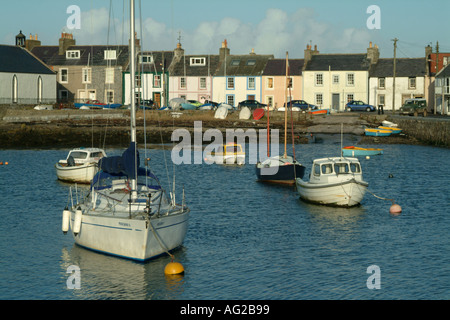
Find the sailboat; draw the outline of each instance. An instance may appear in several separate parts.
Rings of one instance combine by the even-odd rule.
[[[295,151],[292,156],[287,156],[287,108],[285,108],[285,120],[284,151],[284,156],[279,155],[270,157],[270,143],[269,139],[270,135],[269,131],[270,131],[269,125],[270,111],[267,109],[267,115],[268,122],[267,126],[268,134],[267,140],[268,146],[267,145],[268,159],[257,163],[256,168],[256,174],[259,181],[280,184],[294,185],[296,177],[302,179],[306,168],[295,159]],[[288,76],[289,72],[288,57],[288,52],[286,52],[286,101],[287,103],[288,87]],[[292,141],[293,145],[294,147],[294,141]]]
[[[182,204],[176,204],[174,193],[169,197],[160,184],[158,178],[153,174],[148,166],[139,167],[140,159],[136,141],[136,120],[135,116],[136,104],[135,99],[131,99],[131,139],[129,148],[125,150],[121,156],[103,158],[100,163],[100,170],[93,178],[88,195],[78,202],[77,197],[70,196],[68,205],[63,212],[62,230],[65,234],[70,230],[73,235],[75,243],[82,247],[107,254],[139,261],[145,261],[165,253],[171,255],[171,251],[182,245],[188,228],[189,208],[185,205],[184,190]],[[134,96],[135,86],[135,41],[130,40],[130,58],[131,96]],[[134,0],[130,0],[130,13],[131,17],[130,34],[130,39],[134,39],[135,31],[135,21]]]

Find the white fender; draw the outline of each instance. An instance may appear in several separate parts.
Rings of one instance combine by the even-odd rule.
[[[63,212],[62,223],[62,230],[65,235],[68,232],[69,228],[70,212],[67,207],[66,207]]]
[[[78,207],[75,213],[75,218],[73,228],[73,232],[76,237],[79,233],[81,229],[82,217],[82,212],[81,208]]]

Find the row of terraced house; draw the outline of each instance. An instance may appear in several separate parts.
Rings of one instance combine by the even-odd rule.
[[[418,58],[397,58],[394,78],[394,58],[379,58],[379,47],[370,43],[364,53],[354,54],[324,54],[319,52],[317,46],[307,45],[302,59],[289,57],[277,59],[272,55],[256,54],[253,49],[249,54],[235,55],[231,53],[227,41],[223,41],[218,54],[186,54],[179,42],[173,51],[140,51],[140,39],[135,39],[138,48],[135,98],[154,101],[157,106],[167,105],[170,99],[182,97],[188,100],[223,102],[235,106],[242,100],[257,100],[275,108],[280,107],[288,100],[302,100],[333,111],[343,111],[347,102],[351,100],[360,100],[376,106],[383,105],[385,110],[398,110],[407,98],[427,98],[429,110],[448,114],[450,95],[449,89],[450,77],[450,68],[447,63],[450,58],[450,53],[433,53],[431,46],[425,47],[425,56]],[[61,34],[59,45],[49,46],[41,44],[36,35],[27,38],[20,32],[16,37],[16,45],[0,45],[0,104],[64,103],[82,102],[88,100],[97,100],[107,103],[130,104],[129,56],[128,45],[77,45],[73,35],[68,33]]]

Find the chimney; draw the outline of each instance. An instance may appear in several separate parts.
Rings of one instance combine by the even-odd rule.
[[[379,52],[378,47],[377,45],[373,46],[372,42],[369,43],[369,47],[367,50],[367,59],[371,61],[369,62],[373,65],[377,64],[379,57]]]
[[[227,46],[227,41],[226,39],[222,42],[222,46],[219,51],[219,55],[220,61],[224,61],[226,56],[230,55],[230,50]]]
[[[70,46],[72,46],[76,45],[76,41],[73,39],[73,35],[68,33],[63,33],[62,32],[61,37],[59,40],[59,55],[64,55],[67,50]]]
[[[312,45],[307,45],[306,51],[305,49],[304,52],[304,64],[303,69],[305,69],[309,61],[312,59],[313,55],[319,54],[319,52],[317,49],[317,45],[314,46],[314,50],[312,50]]]
[[[177,47],[174,51],[174,59],[178,61],[183,58],[184,54],[184,48],[183,50],[182,46],[180,42],[177,43]]]
[[[27,50],[32,51],[33,48],[39,46],[41,46],[41,41],[38,40],[38,36],[37,34],[33,37],[34,36],[30,34],[29,39],[26,40],[25,46]]]
[[[255,50],[254,52],[254,48],[253,47],[250,53],[250,55],[256,55]]]

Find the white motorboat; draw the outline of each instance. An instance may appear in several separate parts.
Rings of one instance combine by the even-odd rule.
[[[98,170],[98,163],[101,158],[106,157],[106,154],[104,150],[99,148],[77,148],[70,151],[66,159],[62,160],[55,164],[56,172],[58,179],[62,181],[80,183],[89,184]]]
[[[231,165],[237,164],[238,165],[243,165],[245,162],[245,152],[240,144],[233,143],[229,143],[218,147],[218,152],[213,151],[206,155],[205,160],[208,163],[224,164]]]
[[[368,183],[363,180],[360,162],[357,158],[343,157],[333,157],[329,158],[314,159],[309,181],[307,182],[298,178],[296,180],[297,189],[301,199],[313,203],[334,206],[350,207],[360,204],[368,187]]]
[[[100,165],[100,171],[94,176],[88,195],[78,200],[79,191],[69,197],[69,204],[63,212],[62,230],[65,234],[71,230],[76,244],[89,249],[107,254],[139,261],[144,261],[166,253],[172,256],[171,251],[181,246],[187,232],[189,213],[189,209],[184,203],[184,191],[182,204],[177,204],[174,193],[170,193],[170,198],[159,183],[158,179],[147,166],[141,167],[136,141],[136,118],[135,114],[136,106],[133,98],[131,104],[131,140],[129,148],[120,156],[102,158]],[[130,10],[131,20],[130,35],[133,40],[135,34],[134,13],[134,0],[130,0]],[[135,89],[135,60],[130,59],[131,91],[133,96]],[[135,57],[135,41],[130,41],[130,57]]]

